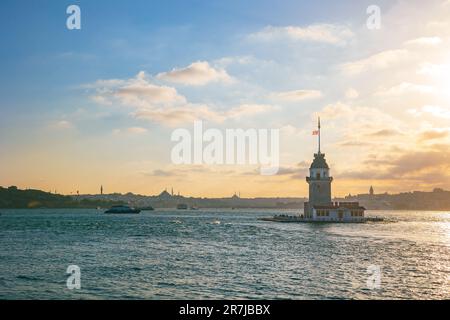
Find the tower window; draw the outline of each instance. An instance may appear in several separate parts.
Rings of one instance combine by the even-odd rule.
[[[320,177],[320,173],[316,173],[316,178],[319,179]]]

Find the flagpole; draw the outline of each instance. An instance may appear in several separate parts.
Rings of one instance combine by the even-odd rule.
[[[320,117],[318,119],[318,152],[320,155],[321,151],[320,149],[321,145],[320,147],[321,141],[321,136],[320,138],[321,132]]]

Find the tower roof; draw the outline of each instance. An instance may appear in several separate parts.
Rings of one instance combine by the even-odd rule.
[[[325,154],[321,153],[317,153],[315,154],[314,155],[314,159],[312,163],[310,168],[312,169],[315,168],[322,168],[329,169],[329,167],[325,159]]]

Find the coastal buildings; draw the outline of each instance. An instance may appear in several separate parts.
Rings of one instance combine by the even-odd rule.
[[[330,169],[325,158],[325,154],[321,152],[320,145],[320,131],[321,129],[319,117],[318,124],[318,130],[313,132],[314,135],[318,135],[318,152],[314,155],[314,159],[309,170],[309,176],[305,178],[309,186],[309,201],[304,203],[304,213],[303,218],[316,221],[327,221],[354,222],[363,221],[365,208],[360,206],[358,202],[333,202],[331,194],[331,184],[333,179],[330,175]]]

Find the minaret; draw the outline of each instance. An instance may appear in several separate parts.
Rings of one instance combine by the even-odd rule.
[[[305,217],[311,217],[313,207],[319,205],[331,205],[332,201],[331,196],[331,183],[333,180],[333,178],[329,176],[329,167],[325,159],[325,154],[321,153],[321,146],[320,133],[321,126],[319,117],[318,124],[318,131],[315,131],[314,134],[318,135],[318,153],[314,154],[314,159],[310,167],[309,172],[310,173],[309,177],[306,177],[306,180],[309,185],[309,201],[307,206],[305,206]]]

